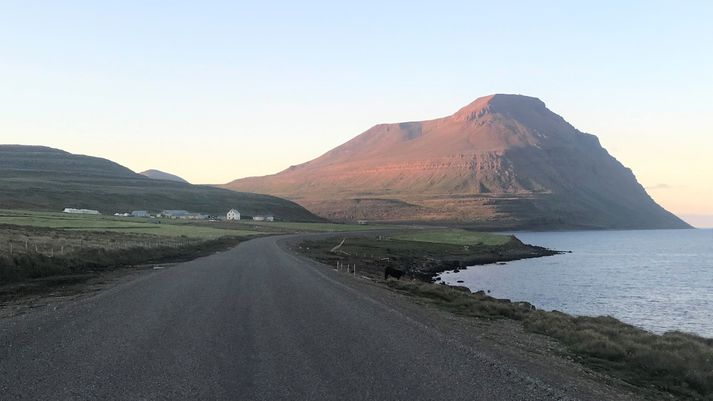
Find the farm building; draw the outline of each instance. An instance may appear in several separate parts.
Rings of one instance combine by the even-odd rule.
[[[253,216],[253,220],[256,221],[267,221],[271,222],[274,221],[274,217],[270,215],[266,216]]]
[[[188,211],[184,210],[165,210],[160,213],[160,217],[164,217],[174,219],[179,219],[179,218],[183,219],[187,218],[190,214]]]
[[[239,221],[240,219],[240,215],[239,211],[235,209],[231,209],[227,214],[226,216],[227,220],[232,220]]]
[[[210,218],[210,216],[206,214],[200,213],[188,213],[188,214],[184,216],[179,218],[183,219],[198,220],[206,220]]]
[[[101,214],[98,210],[82,209],[70,208],[66,208],[62,211],[65,213],[78,214],[88,214],[97,215]]]
[[[136,211],[132,211],[131,214],[132,217],[150,217],[150,215],[148,211],[142,210],[138,210]]]

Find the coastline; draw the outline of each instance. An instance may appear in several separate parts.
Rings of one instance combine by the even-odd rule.
[[[462,269],[462,264],[471,265],[518,260],[565,253],[541,247],[533,247],[531,256],[510,254],[501,251],[487,252],[475,258],[459,257],[433,261],[420,271],[422,275],[413,275],[411,280],[385,278],[378,273],[384,268],[404,261],[403,257],[390,259],[385,263],[378,263],[370,270],[364,265],[368,260],[362,252],[374,251],[376,246],[398,255],[399,248],[395,243],[351,240],[352,247],[342,255],[329,255],[329,251],[336,243],[333,237],[325,242],[330,246],[307,240],[300,242],[297,252],[337,270],[336,260],[343,259],[342,272],[352,272],[347,266],[357,267],[358,276],[409,298],[417,304],[428,305],[462,318],[477,321],[511,321],[529,335],[543,335],[558,343],[562,348],[557,353],[588,368],[625,382],[644,391],[652,389],[668,394],[666,398],[693,399],[707,399],[713,395],[713,372],[708,361],[713,360],[713,339],[675,331],[659,335],[607,316],[575,316],[560,312],[540,310],[529,302],[514,302],[508,299],[498,299],[480,291],[473,293],[466,287],[434,283],[432,278],[442,272]],[[420,246],[417,251],[428,253],[429,247]],[[407,262],[415,259],[404,258]]]
[[[711,270],[713,230],[621,230],[604,232],[578,232],[516,233],[525,242],[552,248],[574,251],[556,257],[514,261],[502,265],[489,265],[463,269],[456,273],[444,272],[439,277],[448,284],[468,286],[472,291],[484,290],[494,297],[526,301],[546,310],[558,310],[569,314],[587,316],[611,315],[623,321],[659,334],[675,330],[693,333],[705,337],[713,337],[713,324],[708,318],[713,306],[713,300],[708,295],[713,285]]]
[[[524,243],[514,236],[498,236],[503,239],[497,245],[484,242],[468,245],[399,239],[398,235],[379,235],[364,233],[359,235],[342,237],[345,241],[342,246],[336,236],[318,239],[304,239],[298,246],[300,252],[327,265],[338,267],[355,266],[360,273],[375,278],[383,276],[385,268],[395,269],[403,272],[407,277],[427,282],[434,282],[435,277],[446,271],[456,271],[472,266],[557,255],[563,252]]]

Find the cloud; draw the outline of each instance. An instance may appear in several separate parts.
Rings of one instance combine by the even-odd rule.
[[[645,189],[648,190],[663,190],[675,188],[672,186],[664,183],[660,183],[655,185],[646,187]]]

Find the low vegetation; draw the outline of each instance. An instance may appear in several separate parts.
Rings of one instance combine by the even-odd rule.
[[[447,244],[467,246],[479,245],[494,246],[506,245],[513,237],[502,235],[454,229],[440,229],[436,230],[414,231],[394,236],[393,238],[399,240]]]
[[[526,330],[551,337],[566,345],[571,355],[584,364],[641,387],[653,387],[680,397],[692,399],[713,400],[713,340],[679,332],[669,332],[662,335],[657,335],[624,323],[611,317],[577,317],[554,311],[550,312],[537,310],[529,303],[515,303],[490,297],[480,292],[472,295],[468,289],[415,281],[404,281],[388,280],[388,286],[405,294],[418,297],[438,307],[459,315],[487,319],[507,318],[521,321]]]
[[[373,226],[319,223],[265,222],[244,221],[236,222],[218,222],[120,217],[97,215],[83,215],[28,211],[0,210],[0,284],[14,283],[27,280],[54,276],[75,275],[106,270],[118,267],[190,259],[232,246],[243,240],[259,235],[295,232],[329,232],[373,229]]]
[[[246,220],[238,224],[250,226],[261,229],[264,228],[272,229],[279,228],[288,232],[346,232],[367,231],[391,229],[399,228],[397,226],[377,225],[346,224],[334,223],[321,223],[299,222],[257,222]]]
[[[202,238],[182,236],[165,236],[107,231],[88,231],[30,227],[0,226],[0,283],[9,283],[50,276],[78,274],[140,264],[164,262],[190,259],[236,245],[244,237],[236,236],[225,236],[217,238]]]
[[[406,271],[409,276],[429,281],[437,274],[446,270],[457,269],[465,266],[549,255],[557,252],[524,244],[514,237],[501,235],[474,233],[458,230],[442,229],[422,232],[401,231],[390,235],[368,235],[344,238],[344,242],[340,244],[341,239],[330,238],[303,242],[300,246],[303,252],[325,264],[333,266],[342,265],[356,266],[360,273],[373,276],[383,276],[385,267]],[[466,237],[457,239],[463,233]],[[339,244],[338,249],[332,249]]]
[[[21,211],[0,211],[0,285],[53,276],[75,275],[102,271],[119,267],[190,259],[233,246],[240,241],[264,233],[246,226],[228,225],[219,228],[182,221],[116,217]]]
[[[16,211],[0,211],[0,225],[57,229],[69,231],[102,231],[131,234],[145,234],[172,237],[178,237],[182,236],[205,239],[227,236],[241,236],[253,234],[261,230],[245,226],[238,226],[234,224],[228,224],[218,227],[207,224],[199,224],[183,220],[136,218],[119,218],[111,216],[93,215],[78,215],[59,213]]]

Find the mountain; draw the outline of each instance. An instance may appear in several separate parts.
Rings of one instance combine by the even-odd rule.
[[[595,136],[580,132],[535,97],[497,94],[477,99],[450,116],[433,120],[377,125],[340,146],[315,159],[269,176],[239,179],[223,186],[235,190],[246,190],[272,194],[293,200],[319,215],[330,219],[451,223],[495,229],[634,228],[660,228],[689,227],[684,222],[655,203],[631,172],[606,151]]]
[[[151,169],[138,173],[152,179],[161,180],[171,181],[185,183],[189,182],[178,176],[158,170],[154,169]]]
[[[170,181],[150,179],[114,162],[101,158],[72,154],[61,150],[40,146],[0,145],[0,209],[19,209],[61,211],[64,207],[95,209],[107,214],[123,211],[142,210],[158,211],[166,209],[183,209],[191,211],[222,215],[232,208],[237,208],[244,215],[273,214],[276,218],[295,221],[318,221],[322,220],[295,203],[272,196],[243,192],[236,192],[218,188]]]

